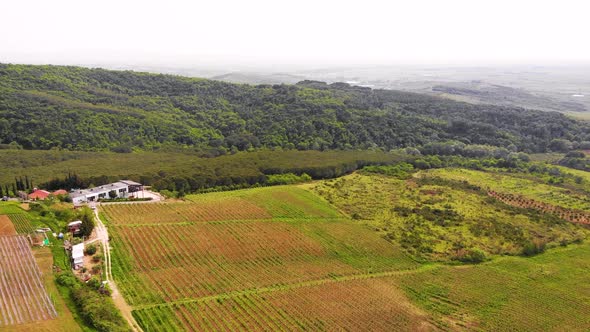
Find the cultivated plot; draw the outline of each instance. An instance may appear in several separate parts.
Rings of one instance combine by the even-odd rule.
[[[190,196],[191,202],[166,204],[109,205],[104,211],[110,223],[111,241],[113,248],[113,273],[121,291],[133,308],[136,318],[145,330],[245,330],[356,329],[367,327],[377,330],[432,328],[425,316],[408,302],[404,294],[392,285],[379,284],[378,279],[415,270],[419,265],[404,254],[399,247],[386,241],[373,231],[344,217],[320,198],[300,188],[287,186]],[[219,217],[207,220],[192,212],[200,208]],[[238,214],[228,211],[238,211],[249,204],[262,212]],[[379,313],[379,319],[371,320],[371,313]],[[388,317],[381,317],[380,312],[388,312]]]
[[[28,240],[23,236],[0,236],[0,327],[56,318],[57,314],[53,304],[44,287],[40,271],[34,258]]]

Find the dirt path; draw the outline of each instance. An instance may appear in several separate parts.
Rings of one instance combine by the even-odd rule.
[[[104,263],[106,279],[112,291],[111,295],[116,306],[120,311],[124,318],[127,320],[133,331],[142,331],[132,314],[132,309],[126,302],[113,279],[111,269],[111,256],[109,242],[108,230],[100,218],[98,213],[98,209],[95,209],[94,211],[97,224],[95,228],[97,239],[95,239],[102,243],[104,250]]]

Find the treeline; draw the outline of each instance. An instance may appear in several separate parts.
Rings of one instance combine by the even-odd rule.
[[[211,174],[204,173],[188,174],[177,173],[171,174],[164,172],[134,176],[130,178],[158,191],[167,191],[181,196],[188,193],[208,191],[212,189],[221,191],[239,189],[258,186],[289,184],[309,181],[313,179],[324,179],[338,177],[352,172],[368,165],[376,165],[396,163],[404,157],[398,157],[379,160],[360,160],[317,166],[291,168],[284,165],[272,167],[263,167],[252,174],[244,174],[243,170],[237,170],[233,173],[223,174],[218,172]],[[71,173],[62,178],[55,178],[41,185],[42,187],[50,190],[63,189],[69,190],[77,188],[84,188],[101,185],[117,181],[121,178],[117,176],[92,176],[83,178]]]
[[[562,159],[558,161],[558,164],[567,167],[580,170],[586,171],[590,171],[590,160],[587,158],[585,153],[580,151],[572,151],[565,155]]]
[[[510,147],[526,152],[562,151],[586,145],[590,140],[590,126],[557,113],[535,111],[518,108],[469,104],[413,93],[355,87],[342,83],[326,84],[321,82],[305,81],[295,85],[242,85],[175,76],[72,67],[9,65],[0,64],[0,149],[53,149],[128,152],[140,150],[157,150],[186,147],[214,156],[263,148],[277,148],[289,150],[381,149],[386,151],[402,147],[420,147],[432,142],[455,140],[463,143]]]
[[[315,179],[334,177],[349,173],[366,165],[391,164],[406,158],[401,154],[393,152],[367,151],[279,151],[261,150],[253,152],[244,152],[213,158],[202,158],[196,153],[181,153],[149,152],[127,154],[61,151],[32,151],[22,150],[17,153],[10,151],[0,151],[0,164],[6,165],[4,169],[5,173],[0,173],[0,184],[12,182],[15,174],[35,181],[41,188],[51,190],[62,189],[85,188],[113,182],[123,179],[130,179],[153,187],[158,190],[193,192],[215,187],[228,189],[260,185],[269,185],[276,181],[278,175],[291,173],[299,177],[306,174]]]

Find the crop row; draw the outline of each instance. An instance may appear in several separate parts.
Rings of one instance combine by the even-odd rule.
[[[115,278],[120,281],[132,304],[147,303],[162,300],[170,301],[182,298],[199,297],[237,290],[323,278],[329,275],[355,273],[356,269],[339,261],[328,254],[320,243],[308,237],[292,225],[278,222],[261,222],[252,221],[231,223],[208,223],[189,225],[181,225],[130,227],[116,227],[113,236],[113,243],[121,265],[115,269]],[[138,280],[144,281],[146,288],[157,294],[148,294],[142,286],[137,284]]]
[[[584,211],[565,208],[558,206],[526,198],[522,196],[497,192],[495,191],[489,191],[488,195],[508,205],[523,208],[530,208],[545,213],[552,214],[562,219],[573,223],[590,224],[590,214]]]
[[[2,236],[0,239],[0,326],[10,325],[54,318],[57,314],[52,302],[46,292],[41,279],[41,273],[34,258],[27,239],[23,236]]]
[[[234,220],[261,219],[266,219],[271,217],[265,210],[247,201],[236,198],[232,198],[219,202],[213,201],[197,203],[170,203],[148,204],[124,204],[104,205],[104,212],[109,216],[109,220],[113,220],[118,225],[137,224],[168,223]]]
[[[24,214],[23,213],[19,214],[10,214],[9,217],[12,222],[14,225],[17,232],[17,233],[22,234],[28,234],[32,232],[33,231],[33,227],[30,219],[29,218],[28,214]]]
[[[416,313],[409,304],[403,294],[393,286],[389,280],[370,279],[366,280],[351,280],[261,294],[254,293],[224,298],[217,298],[179,304],[172,304],[133,311],[134,315],[145,330],[156,331],[165,331],[169,328],[196,331],[235,331],[240,330],[251,331],[340,330],[368,330],[375,331],[414,330],[419,326],[423,327],[428,324],[424,316]]]

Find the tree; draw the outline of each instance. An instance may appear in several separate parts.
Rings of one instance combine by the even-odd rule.
[[[87,207],[85,207],[80,210],[79,214],[79,218],[82,222],[80,230],[82,235],[87,237],[91,234],[95,226],[94,216],[92,211]]]
[[[117,198],[117,194],[115,190],[113,190],[108,193],[109,197],[109,198],[113,199]]]
[[[550,142],[549,147],[552,151],[559,152],[566,152],[570,151],[573,147],[573,145],[571,141],[564,139],[554,139]]]

